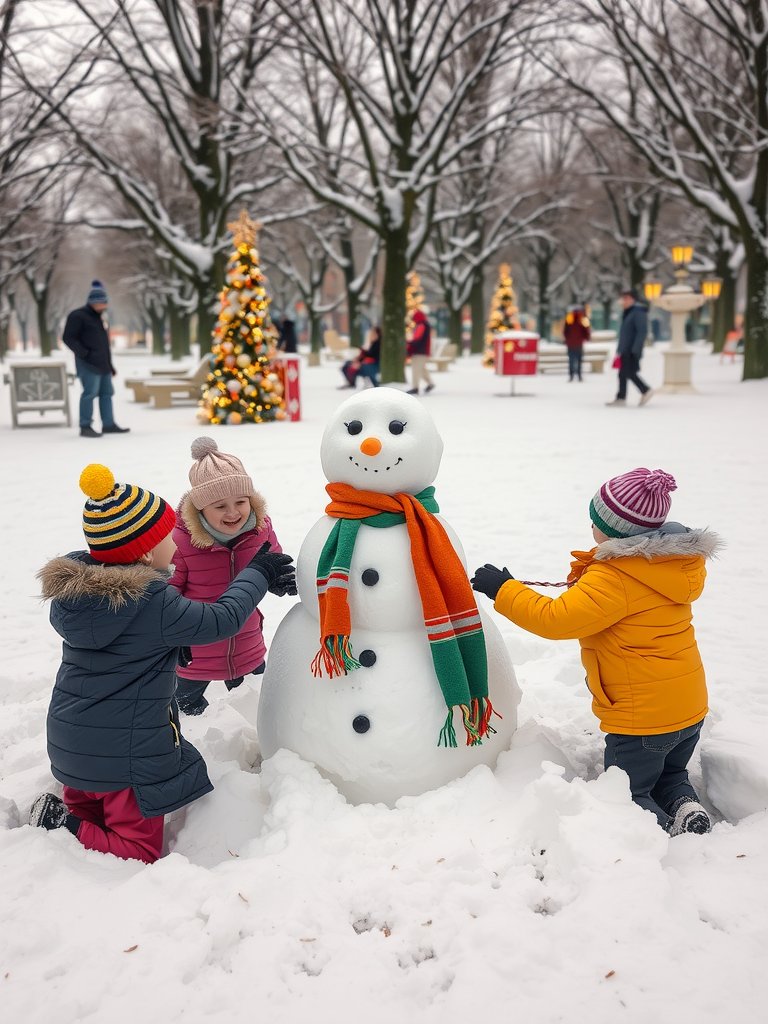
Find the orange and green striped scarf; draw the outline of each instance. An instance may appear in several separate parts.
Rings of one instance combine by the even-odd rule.
[[[313,675],[322,676],[324,670],[330,678],[360,668],[350,644],[351,620],[348,599],[349,572],[356,538],[360,525],[382,528],[405,523],[410,541],[412,562],[420,596],[435,672],[449,711],[439,736],[438,745],[457,747],[452,715],[457,707],[462,715],[467,745],[475,745],[493,731],[489,719],[494,712],[488,693],[486,648],[480,617],[466,571],[443,527],[434,514],[439,511],[432,486],[414,496],[406,493],[387,495],[332,483],[326,489],[332,499],[325,512],[337,520],[322,550],[318,564],[317,579],[322,645],[312,664]]]

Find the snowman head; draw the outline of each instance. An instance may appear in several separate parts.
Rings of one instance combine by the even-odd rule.
[[[432,483],[437,475],[443,449],[443,442],[431,417],[419,400],[394,388],[378,387],[350,397],[338,407],[325,429],[321,444],[321,459],[323,470],[329,482],[349,484],[359,489],[389,494],[400,492],[416,494]]]

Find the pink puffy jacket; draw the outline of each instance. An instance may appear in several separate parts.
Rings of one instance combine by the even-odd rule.
[[[173,559],[174,571],[169,583],[188,599],[210,603],[216,601],[228,587],[230,582],[248,563],[266,540],[272,552],[282,551],[266,512],[265,500],[258,494],[251,496],[251,504],[256,516],[256,528],[241,535],[231,548],[221,545],[204,528],[188,493],[182,499],[177,514],[177,524],[172,535],[177,547]],[[191,647],[192,662],[185,667],[177,667],[177,674],[183,678],[194,680],[218,680],[235,678],[251,672],[264,661],[266,652],[262,631],[263,616],[257,607],[236,636],[215,643]]]

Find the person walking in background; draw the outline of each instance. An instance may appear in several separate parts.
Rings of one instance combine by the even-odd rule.
[[[431,352],[431,328],[426,315],[421,309],[417,309],[413,312],[412,317],[415,327],[407,343],[406,351],[411,360],[412,378],[412,387],[408,390],[407,394],[418,394],[420,382],[425,381],[425,392],[430,392],[435,386],[427,367],[427,360]]]
[[[566,314],[563,331],[564,341],[567,346],[569,370],[569,381],[576,379],[582,382],[582,360],[584,343],[591,339],[591,330],[586,308],[584,304],[577,304],[569,308]]]
[[[103,433],[110,434],[128,433],[129,428],[123,428],[115,424],[112,399],[114,394],[112,379],[117,373],[112,363],[109,336],[104,315],[108,306],[108,294],[100,281],[93,280],[85,305],[70,312],[67,318],[62,338],[63,342],[75,355],[76,371],[82,386],[79,408],[80,437],[96,438],[102,436],[92,427],[94,399],[98,399]]]
[[[381,339],[381,328],[373,325],[363,346],[359,351],[356,358],[345,362],[341,369],[347,383],[340,386],[340,389],[355,388],[358,377],[367,378],[375,388],[379,385],[378,375],[379,371]]]
[[[636,289],[628,288],[621,293],[621,301],[624,310],[620,327],[616,358],[614,362],[618,369],[618,391],[615,399],[607,403],[608,406],[626,406],[627,384],[630,380],[641,392],[640,405],[645,405],[653,395],[652,389],[639,375],[640,362],[647,333],[647,307],[639,303],[639,295]]]

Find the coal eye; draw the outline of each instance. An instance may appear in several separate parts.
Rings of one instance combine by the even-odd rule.
[[[406,424],[404,421],[394,420],[389,423],[389,430],[391,434],[395,435],[399,435],[404,431]]]
[[[354,435],[358,434],[362,431],[363,427],[361,421],[357,420],[353,420],[345,424],[350,435]]]

